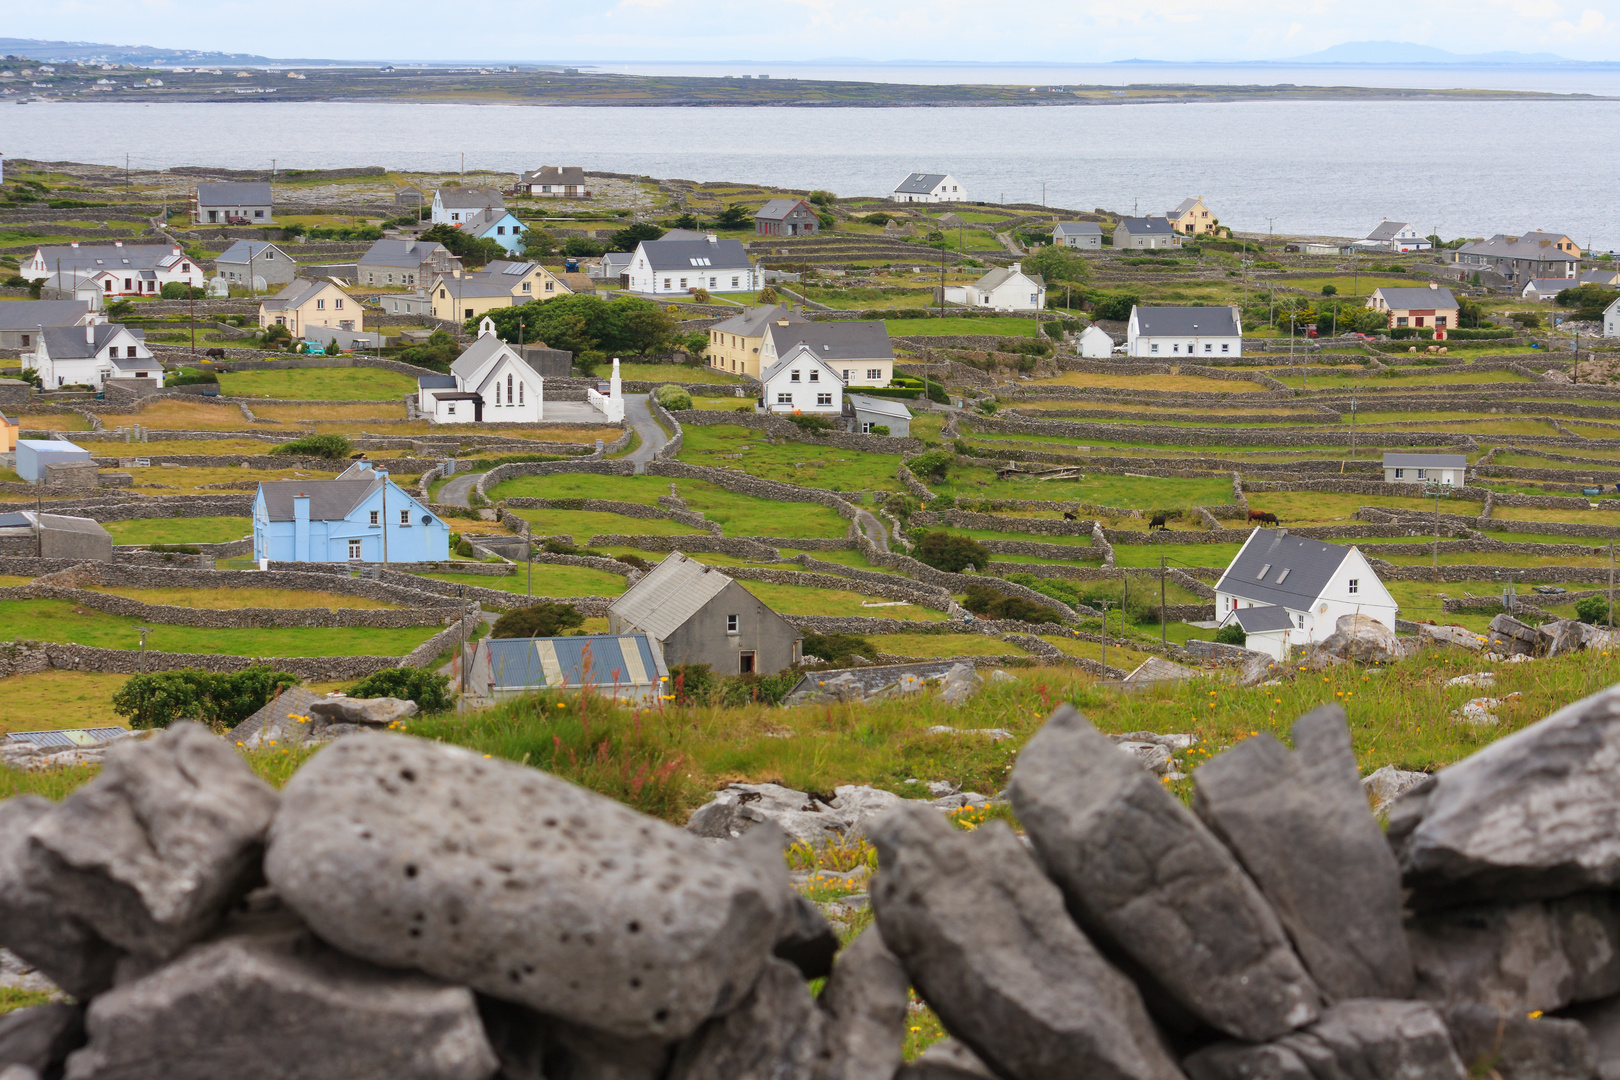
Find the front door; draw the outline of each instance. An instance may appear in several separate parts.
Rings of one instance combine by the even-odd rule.
[[[753,651],[743,651],[740,655],[740,673],[745,674],[754,673],[756,668],[755,658],[757,654]]]

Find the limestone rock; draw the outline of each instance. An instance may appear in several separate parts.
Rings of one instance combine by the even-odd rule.
[[[1058,709],[1020,754],[1009,788],[1012,804],[1047,872],[1062,889],[1070,910],[1087,934],[1108,949],[1130,957],[1151,1008],[1169,1025],[1188,1030],[1200,1021],[1234,1036],[1259,1043],[1316,1020],[1321,994],[1290,945],[1281,922],[1233,856],[1158,780],[1121,752],[1069,705]]]
[[[1116,743],[1119,749],[1128,754],[1143,768],[1157,776],[1179,779],[1184,775],[1175,768],[1175,763],[1171,750],[1157,743],[1125,741]]]
[[[376,967],[329,949],[294,920],[280,919],[197,946],[146,977],[122,985],[92,1001],[87,1020],[89,1044],[68,1059],[68,1080],[220,1080],[279,1080],[291,1076],[314,1080],[487,1080],[498,1064],[485,1036],[472,992],[415,974]]]
[[[21,1066],[40,1074],[60,1075],[61,1067],[68,1055],[84,1043],[84,1015],[82,1006],[63,1004],[48,1004],[0,1015],[0,1067]]]
[[[418,707],[415,702],[388,697],[361,699],[342,697],[330,697],[310,704],[310,715],[318,722],[360,724],[375,726],[385,726],[417,715]]]
[[[1586,1030],[1578,1021],[1546,1017],[1528,1018],[1523,1012],[1503,1013],[1481,1005],[1457,1005],[1445,1010],[1445,1020],[1462,1063],[1478,1075],[1492,1075],[1500,1080],[1591,1080],[1597,1071]]]
[[[1470,687],[1484,689],[1494,687],[1496,679],[1493,672],[1484,671],[1457,676],[1446,680],[1444,685],[1451,687]]]
[[[819,907],[799,892],[790,890],[791,904],[791,917],[786,921],[772,948],[773,955],[794,965],[806,979],[826,977],[832,971],[834,958],[839,951],[839,937]]]
[[[57,805],[39,796],[26,795],[0,801],[0,944],[71,995],[85,1000],[110,986],[121,953],[73,915],[64,911],[42,885],[49,872],[39,852],[29,846],[28,830],[57,810]]]
[[[1488,625],[1489,639],[1485,646],[1488,650],[1506,656],[1522,655],[1533,657],[1539,655],[1543,647],[1540,631],[1504,612],[1493,617]]]
[[[785,962],[770,959],[751,990],[733,1010],[711,1020],[678,1047],[667,1080],[812,1080],[821,1053],[824,1018],[797,970]]]
[[[899,960],[887,949],[876,927],[868,927],[841,953],[818,1002],[827,1015],[825,1027],[825,1055],[816,1080],[890,1080],[901,1065],[909,996],[909,980]]]
[[[627,1039],[591,1029],[552,1020],[547,1024],[548,1050],[544,1076],[537,1075],[536,1080],[663,1080],[675,1046],[660,1039]]]
[[[39,1073],[23,1065],[0,1066],[0,1080],[42,1080]]]
[[[1001,821],[992,822],[971,833],[955,830],[932,809],[907,804],[894,809],[873,827],[881,864],[870,894],[883,941],[901,961],[913,984],[950,1030],[1001,1076],[1032,1080],[1086,1075],[1125,1080],[1172,1080],[1179,1076],[1133,984],[1098,953],[1065,912],[1060,892],[1042,873],[1014,834]]]
[[[1455,719],[1478,726],[1492,726],[1499,723],[1498,710],[1507,703],[1508,698],[1478,697],[1466,702],[1451,714]],[[1518,695],[1509,695],[1510,698]]]
[[[1182,1063],[1190,1080],[1362,1080],[1466,1080],[1467,1074],[1455,1051],[1442,1018],[1431,1005],[1423,1002],[1380,1000],[1350,1000],[1332,1006],[1311,1026],[1266,1044],[1218,1043],[1194,1053]]]
[[[1486,643],[1485,636],[1460,626],[1418,623],[1416,635],[1419,644],[1423,646],[1450,646],[1463,648],[1472,651],[1480,651]]]
[[[947,1037],[935,1043],[895,1074],[894,1080],[997,1080],[995,1074],[967,1047],[953,1038]]]
[[[1589,649],[1607,649],[1612,648],[1617,635],[1603,628],[1576,620],[1558,619],[1538,627],[1542,645],[1542,655],[1552,657]]]
[[[845,820],[844,830],[849,840],[865,837],[868,826],[885,812],[905,800],[894,793],[868,786],[840,785],[834,788],[834,798],[831,805]]]
[[[1601,1080],[1620,1080],[1620,997],[1612,997],[1601,1001],[1578,1006],[1566,1011],[1563,1016],[1578,1022],[1585,1028],[1596,1068],[1595,1075]]]
[[[941,701],[948,704],[957,704],[964,701],[975,693],[984,685],[984,681],[970,664],[958,663],[951,667],[944,678],[940,696]]]
[[[1534,1011],[1552,1011],[1573,1003],[1594,1000],[1620,993],[1620,900],[1614,893],[1594,893],[1545,901],[1458,908],[1419,914],[1408,922],[1408,937],[1417,973],[1417,995],[1440,1003],[1478,1003],[1500,1012],[1522,1015]]]
[[[1504,899],[1550,898],[1585,890],[1611,888],[1620,882],[1620,689],[1618,685],[1578,701],[1442,770],[1398,800],[1391,809],[1388,839],[1395,851],[1416,907]]]
[[[1374,814],[1382,814],[1395,799],[1428,778],[1429,774],[1421,772],[1400,769],[1392,765],[1386,765],[1363,778],[1361,782]]]
[[[1382,832],[1368,808],[1343,708],[1329,704],[1300,717],[1292,727],[1293,752],[1267,734],[1245,740],[1194,770],[1194,811],[1234,853],[1279,916],[1307,969],[1329,1000],[1410,997],[1413,986],[1412,964],[1402,926],[1400,873]]]
[[[763,969],[788,913],[782,884],[745,852],[714,845],[549,774],[454,747],[389,733],[343,738],[317,753],[290,781],[272,830],[264,868],[270,881],[320,937],[347,952],[376,963],[420,970],[568,1021],[631,1038],[681,1039],[709,1017],[733,1007]]]
[[[64,992],[34,965],[7,949],[0,948],[0,988],[50,994],[58,997]]]
[[[741,837],[760,824],[768,822],[778,827],[794,840],[816,846],[842,835],[850,825],[848,817],[808,794],[770,783],[756,784],[733,783],[716,794],[712,802],[694,811],[686,828],[699,836],[724,839]]]
[[[278,801],[276,792],[256,776],[236,752],[202,726],[187,722],[172,726],[153,739],[115,743],[101,773],[32,824],[29,834],[32,850],[48,871],[39,881],[63,913],[78,919],[107,941],[129,951],[167,958],[212,930],[232,903],[259,881],[264,836]]]
[[[1357,614],[1347,614],[1336,619],[1334,632],[1318,644],[1315,651],[1337,658],[1358,663],[1391,663],[1405,657],[1407,650],[1392,630],[1370,617]]]

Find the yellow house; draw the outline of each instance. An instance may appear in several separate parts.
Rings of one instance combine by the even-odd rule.
[[[274,325],[285,325],[295,337],[303,336],[309,328],[320,327],[362,332],[364,328],[362,305],[330,280],[297,278],[273,297],[260,302],[259,325],[262,330]]]
[[[1181,235],[1195,236],[1216,232],[1218,225],[1218,221],[1203,204],[1201,197],[1187,199],[1166,215],[1174,232]]]
[[[1578,258],[1582,257],[1583,251],[1570,237],[1565,234],[1542,231],[1525,233],[1520,239],[1524,241],[1529,241],[1549,244],[1557,250]]]
[[[429,292],[434,318],[459,322],[482,315],[491,310],[570,294],[574,291],[559,277],[536,262],[496,261],[489,263],[482,271],[460,275],[442,274],[435,277]]]
[[[13,423],[4,414],[0,414],[0,453],[13,453],[16,449],[20,425]]]
[[[760,351],[769,325],[784,320],[789,323],[801,323],[807,321],[790,308],[776,305],[765,305],[752,308],[710,328],[707,355],[709,366],[729,374],[747,375],[758,380],[761,370]]]

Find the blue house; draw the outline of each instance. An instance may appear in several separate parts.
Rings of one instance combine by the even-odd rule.
[[[368,463],[361,461],[333,480],[261,482],[253,506],[254,558],[286,562],[404,562],[441,561],[449,558],[449,527],[425,506]]]
[[[525,226],[510,212],[501,207],[493,207],[479,211],[469,217],[460,227],[479,238],[494,240],[511,253],[518,254],[522,252],[525,244],[524,234]]]

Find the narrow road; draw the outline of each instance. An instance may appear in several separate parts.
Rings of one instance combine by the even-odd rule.
[[[453,476],[439,491],[437,501],[442,505],[464,507],[470,507],[468,496],[474,485],[484,474],[479,472]]]
[[[644,473],[646,464],[652,460],[656,452],[668,442],[668,438],[653,417],[646,394],[634,395],[626,394],[624,398],[626,419],[639,436],[639,446],[626,457],[635,464],[636,473]]]
[[[886,529],[880,520],[872,513],[864,509],[859,509],[854,523],[878,549],[885,552],[889,551],[888,536]]]

